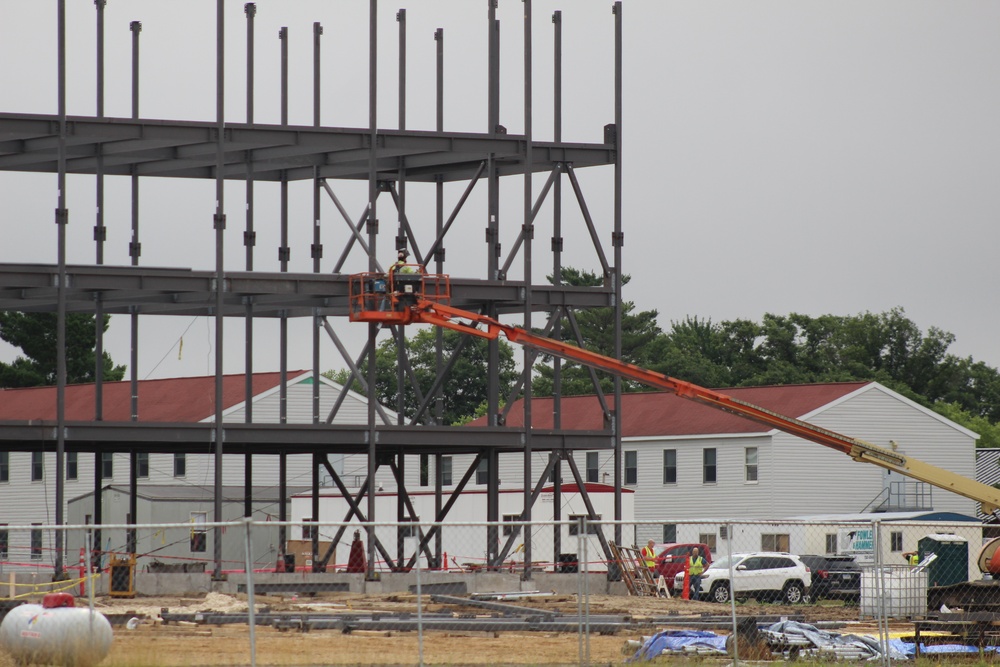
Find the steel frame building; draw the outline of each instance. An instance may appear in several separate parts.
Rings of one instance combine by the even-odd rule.
[[[564,317],[576,330],[575,308],[613,307],[615,356],[621,354],[622,219],[622,6],[614,2],[614,120],[604,128],[603,143],[574,143],[562,139],[562,12],[554,12],[553,142],[535,141],[532,132],[532,3],[524,0],[524,134],[510,135],[500,123],[500,45],[497,0],[484,0],[484,27],[488,32],[488,126],[484,133],[454,133],[444,129],[444,32],[436,30],[436,130],[406,130],[406,9],[397,13],[399,48],[399,118],[396,130],[377,126],[377,0],[369,0],[369,125],[349,129],[320,126],[320,23],[313,30],[313,126],[288,125],[288,38],[281,29],[281,124],[254,122],[254,3],[245,4],[247,38],[245,123],[228,120],[225,105],[224,0],[216,0],[216,118],[214,122],[155,120],[138,116],[140,22],[132,22],[132,118],[113,118],[104,115],[104,0],[96,0],[97,59],[96,114],[69,117],[66,107],[66,0],[58,0],[58,110],[52,115],[0,112],[0,170],[51,173],[57,180],[57,245],[51,265],[0,264],[0,310],[56,313],[58,325],[57,417],[54,423],[0,422],[0,450],[56,452],[56,524],[63,525],[65,452],[131,452],[131,490],[134,504],[137,452],[203,452],[210,442],[215,459],[215,486],[221,488],[223,454],[244,454],[246,487],[251,489],[254,456],[278,456],[282,472],[288,454],[312,454],[314,498],[322,467],[330,473],[346,497],[352,498],[327,461],[326,453],[366,453],[370,481],[380,465],[390,465],[400,486],[398,516],[377,518],[404,520],[411,513],[402,474],[408,455],[476,454],[475,459],[448,497],[442,486],[439,464],[435,481],[437,520],[445,516],[483,459],[489,461],[488,521],[499,521],[497,459],[501,452],[520,452],[524,461],[524,520],[531,519],[531,506],[550,474],[561,480],[564,461],[584,494],[584,482],[571,455],[575,450],[615,450],[616,519],[621,519],[621,380],[607,398],[593,380],[606,416],[607,430],[592,432],[561,429],[559,414],[560,368],[556,360],[554,430],[532,429],[530,373],[536,354],[525,351],[523,376],[512,397],[500,396],[498,343],[489,343],[487,428],[439,426],[441,384],[450,367],[438,337],[438,376],[432,387],[415,387],[424,405],[410,423],[380,424],[377,402],[370,400],[366,427],[331,426],[314,394],[313,425],[258,424],[248,408],[245,425],[222,422],[223,333],[226,319],[245,328],[247,395],[250,399],[255,321],[263,317],[280,321],[280,371],[287,372],[288,323],[291,318],[313,318],[313,373],[319,375],[320,346],[329,337],[363,386],[374,386],[377,325],[369,324],[367,346],[356,358],[347,351],[330,321],[347,315],[347,277],[340,272],[352,247],[367,255],[368,271],[380,270],[376,251],[387,244],[377,214],[382,194],[390,195],[399,219],[392,245],[411,248],[416,260],[435,273],[446,273],[445,238],[473,189],[487,189],[484,276],[452,278],[452,304],[492,316],[517,315],[527,329],[540,314],[548,315],[546,331],[557,336]],[[67,313],[130,315],[132,344],[131,377],[137,383],[138,318],[153,315],[198,315],[215,318],[216,414],[214,424],[143,424],[135,390],[130,423],[102,420],[100,360],[93,422],[67,422],[64,405],[66,380],[65,326]],[[136,200],[139,180],[152,176],[215,181],[215,271],[142,267]],[[321,240],[319,224],[314,227],[311,274],[288,272],[288,183],[311,180],[317,222],[321,197],[329,197],[347,223],[346,234]],[[562,284],[562,197],[567,182],[602,266],[604,285],[593,289]],[[92,174],[98,203],[94,231],[95,263],[68,266],[65,252],[70,206],[66,193],[66,174]],[[133,186],[130,266],[105,265],[104,180],[109,177],[129,178]],[[254,188],[258,183],[277,183],[281,193],[280,272],[255,271]],[[575,171],[590,166],[613,167],[612,259],[606,255]],[[499,238],[501,177],[523,177],[524,202],[516,244],[504,255]],[[224,181],[245,181],[244,267],[225,266],[223,249],[235,230],[224,197]],[[410,225],[405,208],[406,183],[434,184],[436,201],[433,230]],[[336,194],[336,183],[346,180],[367,182],[367,205],[359,218],[350,216]],[[551,201],[553,229],[544,265],[534,239],[536,214]],[[374,522],[374,496],[366,483],[351,503],[352,513]],[[526,425],[520,430],[504,427],[504,408],[523,395]],[[502,562],[516,535],[501,544],[498,528],[492,528],[487,549],[491,561]],[[464,194],[449,215],[445,216],[443,184],[466,183]],[[369,538],[369,568],[377,551],[396,569],[413,566]],[[440,560],[440,535],[431,530],[419,543],[431,563]],[[321,269],[325,242],[341,253],[333,269]],[[399,378],[416,383],[401,344]],[[553,284],[535,284],[531,278],[540,266],[553,274]],[[506,274],[520,258],[526,280],[509,280]],[[56,577],[63,573],[62,537],[56,536]],[[535,452],[549,452],[545,470],[531,469]],[[531,542],[525,535],[525,572],[530,576]],[[220,576],[221,542],[215,534],[216,575]],[[547,175],[541,191],[533,192],[533,174]],[[103,351],[102,326],[97,325],[97,359]],[[102,485],[100,463],[95,466],[94,489]],[[216,494],[216,517],[220,516],[221,494]]]

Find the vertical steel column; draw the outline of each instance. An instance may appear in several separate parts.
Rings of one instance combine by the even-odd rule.
[[[138,306],[130,306],[131,339],[130,357],[131,421],[138,421],[138,363],[139,325]],[[133,167],[130,179],[131,189],[131,210],[132,240],[129,247],[131,266],[138,266],[141,249],[139,238],[139,176]],[[130,28],[132,36],[132,119],[136,121],[139,117],[139,37],[142,27],[140,21],[131,21]],[[129,514],[127,523],[134,525],[137,519],[137,485],[138,467],[137,452],[133,447],[129,452]],[[126,549],[127,553],[135,553],[137,548],[137,536],[135,528],[129,528],[127,532]]]
[[[249,424],[253,422],[253,343],[254,338],[253,297],[247,296],[245,300],[245,352],[244,421]],[[245,191],[246,212],[246,226],[244,234],[244,245],[246,249],[245,265],[248,272],[253,270],[253,255],[255,243],[254,218],[254,173],[252,152],[247,150]],[[257,7],[253,2],[244,4],[244,10],[247,20],[246,91],[246,123],[251,126],[254,121],[254,22]],[[252,446],[248,444],[245,449],[244,458],[244,517],[253,517],[253,465]]]
[[[286,311],[281,311],[279,322],[279,423],[283,424],[287,423],[287,367],[288,321]],[[280,245],[278,252],[281,273],[287,272],[290,253],[288,245],[288,187],[287,174],[283,171],[281,175],[280,186]],[[281,43],[281,74],[280,91],[281,124],[284,128],[288,123],[288,27],[283,27],[278,30]],[[279,455],[279,522],[287,522],[287,453],[283,450]],[[279,567],[284,567],[284,558],[287,539],[287,527],[282,524],[279,528]]]
[[[552,16],[554,35],[553,109],[554,141],[558,145],[562,140],[562,30],[561,11],[555,11]],[[562,170],[560,170],[553,185],[553,233],[551,246],[553,254],[553,282],[555,286],[561,285],[561,256],[563,245],[561,225],[561,188]],[[561,429],[561,399],[562,359],[555,356],[553,364],[553,428],[557,430]],[[553,522],[561,521],[561,491],[562,479],[561,474],[562,456],[557,454],[557,459],[553,468]],[[553,562],[558,563],[561,550],[561,526],[556,525],[553,529]],[[550,312],[550,317],[557,317],[553,327],[552,337],[557,340],[561,340],[561,325],[562,313],[556,310]]]
[[[532,246],[533,234],[532,199],[532,35],[531,27],[532,13],[531,0],[524,0],[524,114],[525,162],[523,208],[523,227],[524,243],[523,250],[524,272],[524,329],[530,332],[532,324]],[[531,385],[534,351],[526,347],[523,351],[524,381],[523,396],[524,426],[523,479],[523,496],[524,506],[522,521],[531,521],[531,497],[534,484],[532,472],[532,389]],[[526,527],[523,534],[524,542],[524,567],[522,578],[530,581],[532,556],[530,527]]]
[[[376,271],[378,221],[376,211],[377,185],[377,0],[369,0],[369,155],[368,214],[367,218],[369,253],[369,271]],[[367,492],[367,517],[370,522],[375,521],[375,499],[377,459],[376,403],[376,340],[378,329],[377,323],[368,323],[368,349],[367,382],[369,388],[367,406],[368,427]],[[366,527],[367,547],[367,567],[366,578],[373,579],[375,570],[375,533],[373,525]]]
[[[613,234],[614,258],[614,270],[613,274],[615,302],[614,307],[614,357],[620,360],[622,352],[622,253],[623,241],[622,218],[622,4],[619,0],[612,5],[615,18],[615,78],[614,82],[615,108],[615,158],[614,181],[614,230]],[[615,480],[614,509],[616,521],[622,521],[622,435],[621,431],[622,415],[622,385],[620,376],[615,375],[614,380],[614,416]],[[622,526],[618,522],[615,527],[615,543],[622,544]]]
[[[322,325],[322,319],[317,308],[313,314],[312,362],[313,366],[312,401],[312,422],[317,425],[320,420],[319,414],[320,384],[320,329]],[[322,25],[318,22],[313,23],[313,125],[318,128],[320,124],[321,94],[321,37],[323,33]],[[322,257],[322,249],[320,233],[320,193],[321,189],[319,167],[315,165],[313,176],[313,242],[311,248],[311,255],[313,262],[313,273],[320,273],[320,261]],[[319,495],[321,460],[326,454],[314,453],[312,457],[312,488],[311,517],[314,522],[318,522],[320,499]],[[317,524],[312,531],[311,545],[313,557],[313,571],[318,571],[321,567],[319,556],[319,528]]]
[[[406,130],[406,9],[399,9],[396,16],[398,27],[398,130]],[[406,359],[406,340],[404,327],[398,325],[395,329],[397,354],[397,416],[398,424],[404,424],[405,396],[405,381],[404,366]],[[397,249],[406,246],[406,235],[404,226],[406,194],[405,157],[399,157],[397,183],[398,201],[397,205],[398,221],[396,244]],[[401,523],[408,517],[406,505],[405,486],[405,454],[399,453],[396,461],[399,478],[396,497],[396,520]],[[404,557],[404,529],[400,525],[397,529],[397,563],[402,564]],[[420,258],[414,257],[415,261],[419,262]]]
[[[95,421],[103,421],[103,379],[104,329],[103,300],[100,292],[95,292]],[[96,216],[94,235],[97,265],[104,264],[104,243],[106,239],[106,229],[104,225],[104,168],[103,143],[96,146],[96,158],[95,181]],[[107,0],[94,0],[97,18],[96,27],[97,58],[96,67],[96,116],[103,119],[104,113],[104,11]]]
[[[57,291],[57,428],[55,522],[58,527],[64,524],[65,485],[64,479],[65,455],[65,398],[67,365],[65,345],[66,341],[66,227],[68,223],[68,212],[66,208],[66,136],[67,130],[66,111],[66,29],[65,0],[58,0],[57,10],[58,52],[57,88],[59,124],[58,146],[57,207],[55,214],[57,229],[58,282]],[[53,579],[58,580],[64,579],[66,575],[63,569],[63,555],[64,534],[57,530],[54,536],[55,558]]]
[[[434,34],[436,45],[436,132],[444,132],[443,102],[444,98],[444,30],[438,27]],[[440,174],[436,179],[435,187],[436,205],[436,238],[441,240],[444,227],[444,183]],[[435,456],[435,487],[434,516],[439,518],[443,505],[443,492],[440,472],[444,456],[438,452]],[[435,357],[436,365],[435,377],[440,377],[444,368],[443,354],[444,342],[444,328],[436,327]],[[435,534],[435,542],[434,551],[438,566],[447,570],[449,564],[442,562],[443,542],[442,530],[437,530]],[[434,256],[436,273],[441,274],[444,270],[445,249],[442,241],[436,248]],[[443,420],[443,391],[440,385],[436,393],[435,408],[436,423],[441,424]]]
[[[96,292],[95,299],[95,421],[103,421],[104,320],[102,295]],[[96,245],[96,263],[101,266],[104,262],[104,244],[106,240],[106,228],[104,224],[104,172],[103,145],[99,145],[97,151],[96,180],[96,223],[94,229],[94,237]],[[96,37],[97,41],[97,75],[96,94],[97,116],[102,118],[104,114],[104,38],[105,34],[104,15],[106,0],[95,0],[97,15]],[[94,456],[95,467],[94,482],[94,524],[92,544],[93,554],[88,555],[89,558],[96,558],[95,554],[99,551],[102,539],[100,526],[103,522],[103,516],[101,498],[102,479],[100,455],[95,451]]]
[[[490,154],[488,160],[488,192],[487,257],[488,281],[500,280],[499,267],[500,247],[498,230],[499,204],[499,178],[495,156]],[[489,136],[495,136],[499,131],[499,23],[496,18],[497,0],[488,0],[489,39],[488,110]],[[497,425],[499,412],[499,342],[491,339],[488,343],[487,394],[488,420],[489,425]],[[499,522],[499,462],[497,449],[492,447],[487,450],[488,470],[487,509],[487,522]],[[499,542],[498,529],[495,525],[487,528],[487,564],[494,565],[498,554]],[[487,315],[495,318],[497,314],[496,304],[491,302],[487,306]]]
[[[217,46],[216,65],[217,87],[216,187],[216,211],[214,217],[214,225],[216,236],[215,317],[215,431],[214,520],[219,523],[224,519],[222,506],[223,484],[223,455],[224,435],[223,414],[224,332],[223,301],[225,276],[224,269],[224,232],[225,228],[224,199],[224,173],[225,165],[224,142],[225,138],[224,101],[224,43],[225,25],[224,0],[217,0]],[[216,581],[222,578],[222,528],[217,526],[213,532],[215,566],[213,576]]]

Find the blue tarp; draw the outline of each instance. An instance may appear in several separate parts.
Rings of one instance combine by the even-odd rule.
[[[646,660],[650,660],[662,654],[664,650],[681,652],[687,647],[699,647],[710,650],[714,650],[723,655],[726,653],[725,644],[727,638],[708,631],[661,631],[647,640],[644,644],[627,662]]]

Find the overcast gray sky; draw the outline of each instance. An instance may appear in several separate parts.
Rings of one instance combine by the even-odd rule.
[[[1000,327],[1000,311],[995,305],[1000,169],[1000,2],[844,0],[734,2],[627,0],[624,4],[624,270],[633,276],[624,296],[642,309],[658,309],[662,328],[688,315],[715,320],[760,319],[765,313],[850,314],[901,307],[922,329],[937,326],[957,335],[951,352],[1000,366],[994,332]],[[130,20],[141,20],[141,117],[213,121],[215,113],[215,3],[204,0],[108,0],[106,116],[130,116]],[[291,124],[312,124],[312,21],[324,24],[322,125],[363,128],[367,123],[368,1],[260,0],[256,22],[256,122],[279,123],[279,26],[289,26],[291,56]],[[379,126],[397,128],[397,9],[408,8],[408,129],[434,129],[434,29],[445,29],[446,130],[482,132],[486,126],[486,0],[380,2]],[[609,0],[533,0],[534,138],[552,139],[552,11],[563,10],[565,141],[598,141],[613,116],[613,18]],[[55,0],[0,0],[0,112],[56,113]],[[141,186],[142,265],[213,269],[214,183],[146,179]],[[2,173],[2,262],[55,262],[55,176]],[[139,377],[211,374],[213,322],[203,318],[142,318]],[[95,114],[95,14],[93,0],[66,0],[69,29],[69,114]],[[523,133],[522,1],[500,0],[502,47],[502,122],[511,133]],[[485,190],[466,205],[447,243],[449,273],[484,278]],[[245,2],[227,0],[227,120],[243,123],[245,117]],[[93,263],[94,178],[69,178],[70,263]],[[130,204],[127,180],[107,179],[108,264],[127,264]],[[258,270],[277,270],[277,186],[262,184],[257,188]],[[292,271],[310,271],[311,196],[309,183],[292,184]],[[603,168],[580,172],[587,200],[609,253],[612,223],[612,171]],[[227,187],[227,267],[242,270],[243,185]],[[501,229],[506,254],[522,224],[523,178],[507,178],[502,185]],[[566,196],[566,264],[593,269],[598,266],[580,219]],[[407,192],[409,216],[427,248],[433,227],[432,189],[412,184]],[[327,199],[322,218],[327,272],[338,256],[347,229]],[[256,370],[277,370],[276,324],[261,321],[255,355]],[[309,323],[292,325],[291,369],[311,366]],[[227,321],[226,370],[242,372],[243,322]],[[536,233],[535,281],[544,282],[551,225],[547,205]],[[114,319],[108,341],[116,362],[128,361],[128,320]],[[337,194],[355,217],[365,207],[365,185],[337,183]],[[381,249],[391,248],[396,211],[380,199]],[[357,352],[365,329],[339,320],[334,324]],[[322,352],[324,369],[344,366],[329,343]],[[458,200],[465,183],[446,187],[446,210]],[[354,255],[346,271],[363,270],[363,257]],[[10,360],[16,351],[6,346],[0,359]]]

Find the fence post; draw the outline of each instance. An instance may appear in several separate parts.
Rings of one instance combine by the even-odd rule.
[[[252,557],[252,544],[251,535],[252,517],[243,517],[245,528],[245,575],[248,606],[248,617],[250,652],[250,667],[256,667],[255,622],[254,575]]]
[[[421,554],[418,546],[415,555],[417,610],[418,653],[418,664],[423,667],[424,663],[424,642],[422,610],[421,568]]]
[[[583,666],[587,664],[585,660],[584,636],[588,629],[586,624],[583,605],[585,596],[585,588],[584,569],[581,561],[584,555],[583,538],[585,528],[584,517],[580,517],[577,522],[576,526],[577,530],[577,563],[576,571],[578,579],[578,619],[579,623],[578,644],[578,654],[580,665]]]
[[[729,565],[729,571],[730,593],[729,597],[733,631],[732,637],[733,655],[733,666],[739,666],[739,657],[737,629],[736,601],[736,586],[733,559],[732,536],[733,524],[726,524],[726,536],[727,554]]]

